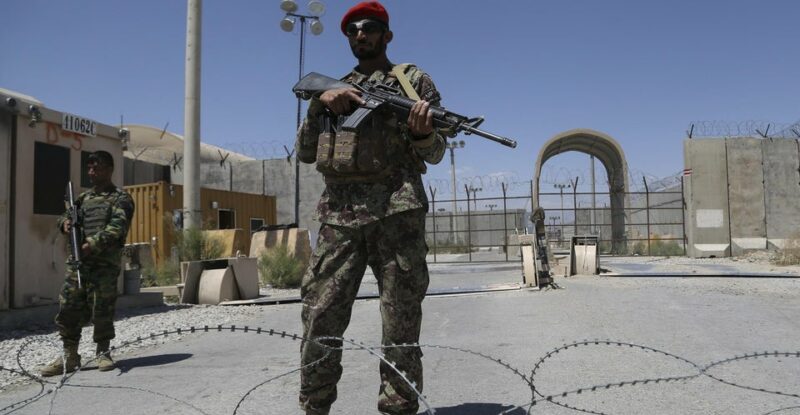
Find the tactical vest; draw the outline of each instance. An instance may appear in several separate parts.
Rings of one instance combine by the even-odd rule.
[[[392,173],[393,167],[404,161],[395,157],[402,154],[411,159],[414,169],[421,173],[425,172],[425,165],[415,154],[406,139],[402,138],[405,133],[405,120],[398,120],[396,115],[389,110],[379,108],[372,113],[369,119],[362,123],[355,131],[338,128],[341,117],[333,117],[326,115],[321,116],[321,132],[318,138],[316,161],[316,167],[324,176],[326,183],[351,183],[379,181]],[[412,78],[419,72],[415,66],[408,64],[401,64],[394,67],[392,72],[387,73],[383,80],[384,85],[399,81],[393,72],[401,74],[407,78]],[[408,96],[404,87],[400,89],[404,96]],[[404,148],[398,149],[398,145]]]
[[[113,212],[113,208],[124,194],[122,190],[117,188],[106,197],[99,196],[91,197],[84,197],[81,203],[81,209],[83,216],[83,233],[86,238],[93,236],[104,229],[110,221]],[[120,246],[124,246],[125,233],[120,240]]]

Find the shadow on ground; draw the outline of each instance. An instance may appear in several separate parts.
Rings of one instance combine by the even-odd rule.
[[[187,353],[180,353],[176,354],[166,354],[133,358],[119,360],[115,362],[117,367],[122,373],[126,373],[135,368],[163,365],[178,362],[192,357],[194,355]]]
[[[467,403],[449,407],[435,408],[437,415],[497,415],[501,413],[512,415],[523,415],[527,414],[527,410],[511,405],[505,405],[493,403]],[[428,414],[426,412],[421,412],[420,415]]]

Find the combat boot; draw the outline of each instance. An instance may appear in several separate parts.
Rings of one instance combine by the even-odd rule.
[[[59,356],[54,360],[39,370],[42,377],[49,377],[64,374],[65,368],[67,373],[73,373],[80,364],[80,356],[78,353],[78,346],[64,346],[63,356]],[[64,356],[66,356],[66,364],[64,363]]]
[[[109,349],[109,342],[102,342],[97,344],[96,355],[96,359],[98,367],[98,371],[110,371],[115,368],[115,364],[111,357]]]

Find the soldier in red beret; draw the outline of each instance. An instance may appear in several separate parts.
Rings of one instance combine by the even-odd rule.
[[[296,147],[301,162],[314,163],[325,179],[326,187],[318,204],[316,218],[321,224],[316,248],[302,282],[302,318],[305,339],[342,336],[350,320],[353,304],[367,265],[371,267],[378,284],[382,322],[382,342],[384,355],[413,385],[385,363],[381,364],[378,409],[381,413],[397,415],[417,414],[418,394],[422,389],[422,353],[417,346],[390,347],[396,345],[418,343],[422,317],[421,305],[430,281],[426,260],[425,221],[428,203],[421,176],[426,170],[426,163],[437,164],[445,153],[445,136],[452,132],[434,129],[429,105],[440,105],[440,96],[429,76],[413,64],[392,64],[385,52],[394,35],[389,28],[389,14],[379,2],[371,1],[357,4],[344,15],[340,26],[359,64],[341,80],[351,84],[379,83],[401,91],[406,96],[417,101],[407,117],[399,117],[389,110],[377,109],[354,131],[338,128],[339,115],[348,114],[364,103],[357,88],[329,90],[311,99],[306,119],[298,132]],[[322,346],[342,348],[342,341],[305,341],[301,347],[302,362],[300,404],[307,414],[328,414],[337,396],[337,383],[342,374],[341,351]]]

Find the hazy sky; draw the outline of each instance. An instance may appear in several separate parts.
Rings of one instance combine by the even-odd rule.
[[[393,62],[414,62],[431,74],[448,109],[467,115],[484,115],[484,129],[519,140],[519,147],[513,150],[473,136],[459,136],[469,143],[455,154],[459,181],[481,176],[493,192],[490,177],[498,176],[517,181],[530,180],[540,145],[556,134],[574,128],[589,128],[609,134],[623,146],[631,170],[637,175],[665,176],[683,169],[682,144],[689,122],[700,120],[796,122],[800,117],[800,60],[797,25],[800,8],[799,1],[648,1],[634,0],[532,1],[386,0],[395,37],[387,52]],[[0,33],[0,86],[36,97],[51,108],[85,116],[107,124],[119,125],[121,113],[126,123],[145,124],[183,134],[183,114],[186,0],[82,1],[3,0]],[[298,77],[299,30],[287,34],[278,27],[283,15],[278,1],[205,0],[203,7],[202,141],[236,150],[247,148],[269,158],[280,157],[294,142],[296,101],[290,89]],[[322,21],[326,28],[321,36],[306,36],[305,70],[340,77],[356,64],[339,27],[341,15],[356,2],[329,0]],[[561,181],[588,170],[588,155],[568,154],[554,158],[546,166],[548,182]],[[449,198],[450,161],[448,156],[426,176]],[[300,12],[307,11],[305,2],[300,2]]]

